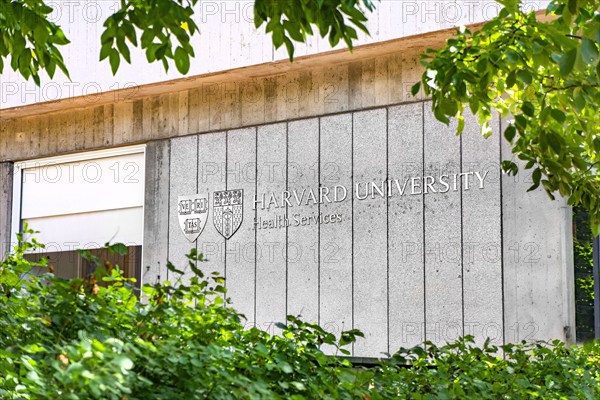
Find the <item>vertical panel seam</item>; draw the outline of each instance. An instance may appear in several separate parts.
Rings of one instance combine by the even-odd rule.
[[[426,209],[424,192],[422,195],[422,244],[423,276],[423,341],[427,341],[427,297],[426,274],[426,215],[425,213]],[[425,176],[425,102],[422,102],[422,172],[422,176]]]
[[[351,264],[351,325],[353,330],[355,328],[354,321],[355,304],[354,303],[354,244],[354,194],[351,197]],[[355,113],[351,111],[351,180],[351,190],[354,191],[354,121]],[[355,346],[352,342],[352,354],[354,354]]]
[[[19,228],[19,232],[22,232],[24,227],[23,222],[23,217],[22,219],[23,211],[22,212],[23,204],[23,198],[24,182],[24,178],[25,174],[23,173],[23,169],[21,169],[20,177],[19,200],[20,201],[19,208],[18,223]],[[11,220],[12,222],[12,217]]]
[[[1,260],[9,251],[11,247],[12,236],[13,218],[12,212],[13,208],[13,201],[14,197],[13,193],[14,189],[14,178],[15,174],[14,169],[14,162],[9,161],[7,162],[0,163],[0,165],[5,164],[7,167],[7,174],[4,181],[5,183],[7,197],[6,198],[6,210],[4,214],[5,221],[3,225],[0,229],[4,230],[4,243],[0,243],[0,249],[2,249],[2,253],[0,255]],[[0,231],[0,237],[3,235]]]
[[[187,99],[188,97],[187,106],[187,111],[188,125],[187,134],[189,134],[191,130],[190,118],[191,112],[191,99],[190,101],[191,94],[191,90],[187,90]]]
[[[286,202],[285,212],[285,216],[286,221],[285,228],[285,271],[285,320],[287,324],[287,316],[289,312],[289,261],[288,257],[289,245],[289,214],[288,205]],[[289,192],[289,122],[286,122],[286,138],[285,171],[286,176],[285,178],[286,184],[285,189],[288,194]]]
[[[224,170],[225,176],[225,190],[228,190],[228,147],[229,129],[225,133],[225,172]],[[227,288],[227,243],[228,243],[227,239],[224,239],[223,256],[223,265],[224,269],[223,272],[225,280],[224,283],[224,287]]]
[[[389,193],[387,193],[386,200],[386,288],[387,328],[387,353],[390,354],[390,272],[389,229]],[[385,107],[386,125],[386,187],[389,188],[389,112],[389,108]]]
[[[254,291],[253,322],[254,327],[258,326],[257,325],[257,224],[254,224],[254,251]],[[255,195],[255,199],[257,196],[258,172],[258,128],[256,127],[254,128],[255,134]],[[254,221],[257,222],[257,211],[258,209],[255,205],[254,210]]]
[[[321,323],[321,236],[320,223],[317,226],[317,290],[317,321],[320,326]],[[321,182],[321,116],[318,119],[318,149],[317,172],[317,177],[319,192],[320,194]],[[319,216],[321,211],[320,200],[317,205],[317,209]]]
[[[502,302],[501,300],[502,324],[502,336],[503,344],[506,344],[506,323],[505,316],[506,318],[505,303],[505,290],[504,286],[505,280],[504,274],[505,270],[504,249],[504,222],[503,177],[502,169],[501,165],[503,156],[502,155],[502,120],[499,115],[499,163],[498,167],[500,188],[500,243],[501,251],[500,255],[501,261],[501,294]]]
[[[167,236],[166,247],[167,254],[165,254],[165,260],[159,260],[159,276],[160,274],[160,262],[166,262],[168,258],[170,235],[169,229],[170,223],[170,187],[171,183],[170,174],[171,152],[171,141],[166,139],[167,152],[168,156],[167,165],[167,171],[166,176],[167,175],[166,181],[167,197],[167,201],[166,203],[167,207],[166,211],[167,215],[166,232]],[[164,169],[164,164],[160,166]],[[160,281],[160,279],[157,280]]]
[[[196,143],[196,157],[195,155],[196,163],[196,177],[195,181],[196,185],[196,194],[198,194],[199,190],[199,181],[200,155],[200,149],[199,151],[200,144],[199,135],[195,135]],[[199,240],[196,237],[196,250],[198,251]],[[198,266],[198,262],[194,260],[194,263],[196,267]]]
[[[459,170],[461,175],[458,175],[461,177],[460,182],[460,237],[461,255],[460,259],[461,265],[461,315],[463,337],[465,334],[465,294],[464,275],[465,271],[464,266],[464,215],[463,192],[463,181],[462,177],[463,169],[463,134],[461,133],[459,137],[459,160],[460,166]]]
[[[168,166],[169,176],[169,180],[167,198],[167,247],[167,258],[165,261],[167,264],[170,256],[170,238],[171,202],[171,182],[170,178],[171,172],[172,148],[172,139],[169,139],[168,142],[169,152],[168,150],[169,155]],[[167,267],[166,272],[166,280],[169,280],[169,271]]]

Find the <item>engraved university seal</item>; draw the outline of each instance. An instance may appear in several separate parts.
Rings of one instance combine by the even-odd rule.
[[[240,228],[243,218],[243,189],[237,189],[233,190],[217,191],[213,193],[213,221],[216,229],[225,239],[229,239]]]
[[[179,196],[178,199],[178,216],[180,227],[186,237],[190,242],[194,242],[202,232],[208,219],[208,209],[209,207],[208,194],[204,195],[196,194],[195,195]]]

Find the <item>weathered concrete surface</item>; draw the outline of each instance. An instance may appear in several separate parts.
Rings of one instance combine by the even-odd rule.
[[[292,226],[287,229],[287,315],[300,315],[304,320],[319,321],[319,260],[316,253],[319,243],[321,226],[312,224],[298,226]],[[290,122],[288,128],[288,160],[287,169],[288,173],[287,190],[300,192],[305,188],[315,188],[319,187],[320,174],[319,161],[320,142],[319,119],[307,119]],[[288,215],[292,222],[304,215],[319,215],[321,205],[317,204],[301,205],[288,208]]]
[[[344,330],[349,330],[353,328],[353,226],[352,213],[354,201],[351,195],[343,201],[336,203],[328,203],[320,205],[320,209],[323,214],[338,214],[342,216],[342,221],[339,225],[335,224],[320,225],[318,255],[320,276],[319,287],[319,321],[328,331],[338,334]],[[320,118],[320,172],[322,184],[343,186],[351,188],[353,175],[352,164],[352,114],[348,113]]]
[[[242,189],[244,193],[244,215],[241,227],[227,242],[227,251],[226,255],[227,269],[226,283],[229,295],[233,301],[233,307],[246,316],[248,325],[253,326],[256,319],[255,315],[256,289],[256,233],[254,227],[254,221],[256,214],[252,207],[251,199],[253,199],[256,191],[256,153],[257,139],[256,128],[246,128],[227,132],[227,168],[230,170],[239,168],[240,173],[236,176],[228,176],[228,189]]]
[[[418,196],[402,196],[389,198],[389,255],[389,330],[390,352],[396,351],[401,347],[410,347],[420,344],[424,339],[423,329],[425,322],[425,274],[423,260],[424,237],[423,232],[423,195]],[[389,178],[402,180],[423,174],[423,103],[413,103],[389,108],[388,172]]]
[[[186,272],[185,277],[189,278],[193,274],[188,266],[188,260],[185,255],[188,254],[191,249],[196,247],[196,243],[191,243],[184,235],[180,226],[178,215],[178,196],[185,195],[190,195],[198,193],[198,136],[189,136],[171,140],[170,151],[170,164],[169,168],[170,174],[169,186],[168,235],[169,239],[168,246],[168,260],[173,263],[175,267]],[[167,276],[169,280],[180,279],[172,272],[167,270]],[[205,228],[209,225],[207,220]]]
[[[209,208],[208,219],[203,231],[196,242],[198,252],[203,254],[207,261],[197,266],[206,274],[217,272],[226,278],[227,272],[225,257],[227,250],[225,238],[213,228],[214,220],[214,215],[211,208],[214,192],[225,190],[229,179],[235,179],[235,169],[230,171],[225,168],[226,164],[228,135],[226,132],[215,132],[198,136],[198,193],[208,196],[209,202]]]
[[[11,240],[10,236],[11,228],[12,201],[13,169],[13,164],[9,162],[0,163],[0,259],[3,259],[6,253],[10,250],[11,246],[10,244]]]
[[[569,211],[562,201],[551,202],[543,192],[525,193],[530,183],[500,174],[500,124],[497,119],[492,120],[493,137],[484,139],[474,118],[467,116],[463,137],[455,137],[453,129],[436,122],[427,103],[413,103],[354,113],[348,113],[172,139],[170,151],[169,259],[177,261],[188,247],[176,220],[176,196],[197,191],[209,193],[222,189],[244,189],[244,219],[238,232],[228,240],[222,239],[213,228],[212,211],[198,245],[211,259],[210,267],[225,273],[233,305],[248,317],[248,323],[277,333],[272,324],[284,321],[286,314],[299,315],[336,333],[355,327],[367,335],[353,346],[353,356],[377,356],[428,340],[441,344],[463,335],[473,335],[480,345],[488,336],[496,344],[522,340],[566,338],[573,319]],[[459,174],[467,175],[466,180],[459,177],[448,192],[425,192],[424,187],[406,188],[406,195],[381,196],[372,191],[364,200],[365,183]],[[269,195],[346,186],[349,196],[342,201],[268,206]],[[294,225],[294,216],[320,215],[341,215],[342,223]],[[290,225],[256,230],[254,222],[287,217]],[[267,203],[254,205],[255,194]]]
[[[388,351],[388,290],[387,285],[388,263],[387,259],[388,233],[387,220],[388,222],[387,197],[371,196],[363,200],[358,199],[365,195],[366,182],[383,182],[387,176],[387,109],[378,109],[354,114],[353,129],[353,168],[354,198],[353,221],[354,225],[353,242],[354,327],[365,333],[365,339],[354,344],[354,356],[380,356]]]
[[[477,188],[479,184],[477,178],[472,182],[474,186],[462,192],[463,294],[464,334],[474,336],[477,344],[483,344],[486,338],[490,338],[493,345],[503,345],[503,330],[502,256],[501,195],[499,159],[500,138],[498,117],[492,120],[493,136],[487,139],[482,136],[476,120],[473,116],[466,116],[465,130],[462,135],[462,172],[487,173],[483,189]]]
[[[566,204],[566,200],[558,197],[553,202],[541,187],[531,192],[526,191],[532,185],[531,170],[526,171],[523,164],[519,163],[520,171],[515,177],[502,176],[502,203],[505,327],[505,341],[510,342],[557,339],[573,341],[575,337],[574,304],[573,297],[572,224],[571,208]],[[503,140],[502,151],[502,159],[512,159],[509,145]]]
[[[425,194],[424,243],[425,259],[425,339],[437,343],[443,343],[454,340],[463,335],[463,300],[461,214],[462,206],[461,191],[450,190],[446,193]],[[452,175],[460,172],[460,139],[455,136],[453,127],[448,127],[436,120],[428,103],[426,103],[424,117],[424,155],[425,175],[439,176],[443,174]]]
[[[278,332],[279,328],[274,327],[276,323],[285,322],[286,316],[287,274],[287,262],[286,229],[280,225],[271,229],[258,229],[256,233],[256,326],[270,332]],[[286,190],[287,176],[287,124],[282,123],[262,126],[258,127],[257,134],[256,156],[257,168],[257,197],[265,193],[266,200],[272,192],[276,195]],[[276,218],[280,221],[287,216],[287,209],[283,207],[269,209],[267,204],[264,209],[257,204],[256,212],[257,222],[267,221]]]
[[[169,185],[170,175],[169,171],[170,149],[170,143],[167,139],[148,143],[145,150],[146,158],[144,220],[144,233],[142,269],[142,284],[152,284],[167,278],[166,262],[168,257],[169,223]]]

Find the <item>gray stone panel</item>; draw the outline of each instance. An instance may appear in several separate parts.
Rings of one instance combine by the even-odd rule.
[[[186,272],[186,277],[191,277],[191,271],[188,265],[188,261],[185,256],[191,249],[196,247],[196,243],[192,243],[185,237],[180,225],[178,217],[178,196],[187,195],[193,195],[198,193],[198,179],[197,175],[198,159],[198,135],[171,139],[170,163],[169,202],[169,237],[168,258],[177,268]],[[170,271],[167,272],[168,279],[173,281],[177,277]]]
[[[499,174],[500,144],[497,119],[493,121],[494,137],[484,140],[474,118],[467,117],[464,135],[458,139],[453,128],[437,122],[430,110],[430,103],[413,103],[390,107],[180,138],[150,144],[147,151],[147,171],[144,267],[167,255],[178,266],[186,266],[184,255],[192,246],[181,232],[177,216],[177,195],[223,190],[244,189],[244,213],[241,228],[227,241],[216,231],[212,208],[198,248],[211,260],[206,266],[224,272],[233,307],[247,316],[248,324],[277,333],[273,323],[284,321],[286,314],[300,315],[304,320],[316,321],[333,334],[356,327],[366,334],[351,349],[355,357],[375,357],[429,340],[440,344],[472,333],[480,345],[487,336],[497,343],[553,338],[568,339],[574,336],[570,212],[563,199],[551,203],[543,191],[525,192],[532,182],[524,173],[514,178]],[[298,195],[304,189],[316,192],[317,201],[286,206],[281,194]],[[438,189],[440,176],[446,176],[450,190],[424,192],[423,177],[434,177]],[[319,187],[330,197],[336,186],[347,189],[347,197],[339,202],[319,201]],[[339,216],[341,221],[298,224],[294,216]],[[401,185],[409,178],[417,178],[416,187],[405,186],[401,196],[395,180]],[[168,278],[153,266],[144,279]],[[474,172],[485,175],[483,189]],[[358,199],[365,194],[365,183],[369,184],[367,199]],[[388,194],[387,178],[392,184],[392,194]],[[505,145],[504,158],[511,157]],[[459,174],[454,188],[453,176]],[[379,194],[373,184],[385,193]]]
[[[239,229],[227,242],[226,264],[227,268],[227,284],[228,293],[236,310],[246,315],[248,326],[254,326],[255,316],[256,277],[255,272],[256,265],[255,252],[255,237],[254,221],[256,214],[252,207],[256,188],[256,155],[255,151],[257,143],[256,128],[243,129],[228,131],[227,146],[227,162],[229,171],[240,171],[236,174],[228,174],[227,189],[242,189],[244,193],[244,201],[243,208],[244,212],[242,224]]]
[[[387,158],[387,109],[374,110],[354,113],[353,138],[354,207],[353,211],[354,221],[354,259],[354,327],[365,333],[365,338],[354,344],[354,355],[359,357],[364,356],[380,356],[388,351],[388,331],[387,248],[387,197],[372,192],[372,187],[367,190],[367,183],[373,182],[380,183],[386,180]],[[360,200],[366,193],[369,197]]]
[[[296,316],[300,315],[303,320],[314,322],[318,322],[319,312],[319,262],[318,258],[319,232],[320,226],[313,221],[310,217],[318,217],[320,209],[319,204],[307,204],[303,201],[301,205],[292,202],[293,207],[288,207],[288,213],[290,224],[287,230],[287,251],[288,257],[287,272],[287,314]],[[288,191],[293,193],[292,198],[306,198],[310,190],[318,190],[319,184],[319,119],[308,119],[290,122],[288,126]]]
[[[256,278],[257,283],[256,294],[256,325],[261,329],[271,332],[278,332],[274,325],[279,322],[285,322],[286,314],[286,229],[282,223],[286,216],[286,207],[268,206],[271,193],[278,199],[277,204],[281,206],[281,193],[286,190],[287,144],[287,128],[286,123],[258,126],[257,137],[257,194],[259,200],[264,193],[265,209],[257,204],[257,223],[264,227],[263,223],[267,223],[267,228],[257,229]],[[268,227],[269,223],[273,223],[275,227]]]
[[[214,226],[213,218],[215,214],[212,201],[214,197],[214,191],[226,190],[226,174],[227,170],[226,161],[226,144],[227,138],[225,132],[216,132],[198,135],[198,193],[208,195],[209,201],[209,208],[208,219],[205,227],[197,241],[197,248],[198,252],[203,254],[208,261],[200,264],[199,267],[207,274],[217,272],[225,277],[226,273],[225,256],[226,246],[224,237],[218,233]]]
[[[352,216],[352,114],[348,113],[333,116],[321,117],[320,122],[320,166],[321,184],[329,186],[342,186],[348,189],[347,198],[343,201],[335,203],[325,203],[320,206],[321,214],[340,214],[342,219],[341,223],[320,225],[320,229],[318,250],[320,274],[319,290],[320,296],[320,324],[330,332],[337,334],[344,330],[350,330],[353,326],[352,238],[353,227]]]
[[[558,197],[552,202],[541,187],[531,192],[526,192],[532,184],[531,170],[524,170],[524,165],[512,156],[509,144],[503,139],[502,144],[502,158],[514,160],[519,163],[519,173],[514,177],[503,175],[502,182],[502,210],[503,234],[505,333],[505,342],[511,342],[558,339],[572,342],[575,337],[574,314],[572,298],[573,282],[572,246],[571,226],[572,222],[571,209],[563,198]]]
[[[144,237],[142,269],[142,284],[153,284],[167,278],[166,263],[168,256],[169,222],[169,177],[170,141],[166,140],[148,142],[145,152],[145,193],[144,216]]]
[[[464,335],[473,335],[477,344],[482,345],[486,338],[490,338],[495,346],[503,344],[503,336],[502,281],[501,218],[499,147],[499,120],[495,117],[491,123],[494,135],[487,139],[481,135],[479,125],[475,117],[469,115],[465,120],[465,129],[462,135],[462,172],[471,173],[475,176],[468,189],[463,186],[462,198],[463,244],[463,259],[464,277],[463,281],[464,303]],[[474,174],[478,172],[480,176]]]
[[[395,352],[401,347],[411,347],[423,342],[423,330],[425,321],[424,286],[425,282],[423,256],[423,195],[401,195],[396,194],[389,198],[389,320],[390,352]],[[402,184],[406,179],[423,176],[423,103],[415,103],[389,108],[388,125],[389,132],[388,149],[389,153],[388,164],[389,179],[398,179]]]
[[[13,165],[11,162],[5,162],[0,164],[0,259],[3,259],[5,255],[11,248],[11,223],[12,205]]]
[[[454,186],[454,178],[449,179],[450,189],[445,193],[424,193],[425,209],[425,270],[426,312],[425,339],[437,343],[443,343],[454,340],[463,335],[462,290],[461,201],[460,185]],[[430,103],[425,103],[424,126],[424,143],[425,175],[433,176],[438,178],[445,174],[451,177],[460,172],[460,139],[456,137],[454,127],[449,127],[437,121],[430,109]]]

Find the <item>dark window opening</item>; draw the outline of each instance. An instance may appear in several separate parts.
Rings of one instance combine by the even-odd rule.
[[[30,261],[38,261],[43,257],[48,258],[48,266],[53,266],[55,276],[67,279],[78,278],[87,278],[95,271],[95,265],[91,262],[81,257],[77,251],[63,251],[61,252],[41,252],[25,255],[25,258]],[[108,261],[113,265],[118,265],[123,272],[126,278],[136,278],[135,286],[139,287],[141,278],[141,260],[142,246],[129,246],[126,254],[122,256],[117,254],[112,254],[105,248],[89,250],[92,255],[97,257],[102,262]]]
[[[594,238],[591,230],[587,210],[580,208],[573,208],[573,239],[574,261],[575,294],[576,310],[576,338],[577,342],[585,342],[599,337],[600,333],[598,324],[599,312],[599,293],[600,289],[598,273],[598,237]]]

